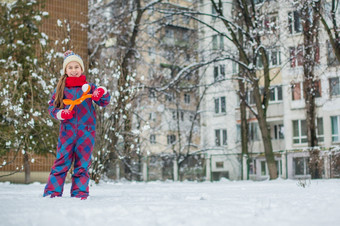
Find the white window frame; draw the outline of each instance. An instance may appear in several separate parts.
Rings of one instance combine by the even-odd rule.
[[[270,103],[274,103],[283,102],[283,98],[282,85],[278,85],[280,86],[274,86],[270,87],[270,97],[269,101]],[[273,94],[274,94],[274,98],[273,100],[271,99],[272,95]],[[279,89],[281,89],[281,91],[279,92]],[[281,92],[281,95],[278,94],[280,93]]]
[[[331,127],[332,139],[332,143],[339,143],[340,141],[340,115],[336,116],[331,116]],[[335,122],[332,120],[336,120]],[[336,129],[335,127],[336,125]]]
[[[239,64],[237,62],[233,61],[232,62],[232,74],[238,74],[239,72]]]
[[[307,127],[307,125],[306,120],[299,119],[297,120],[292,120],[293,138],[293,144],[296,145],[300,144],[304,144],[308,143],[307,137],[307,128],[304,128],[306,131],[305,130],[305,135],[302,135],[302,123],[306,124],[305,125],[305,127]],[[319,117],[316,120],[316,128],[317,138],[319,142],[323,142],[324,140],[324,133],[323,122],[323,118]],[[298,130],[298,136],[294,136],[295,129],[294,124],[294,122],[297,122]],[[321,128],[319,128],[320,124],[321,123],[322,123]],[[295,141],[299,141],[297,142],[295,144]],[[323,131],[320,131],[321,130]]]
[[[269,51],[268,58],[269,56],[270,67],[276,67],[281,65],[281,50],[280,52],[279,48],[273,48],[275,49],[270,49]],[[277,62],[275,65],[273,62],[273,56],[274,54],[272,53],[275,53]]]
[[[226,102],[226,98],[227,97],[224,96],[220,97],[214,98],[214,114],[218,115],[221,114],[226,114],[227,110],[226,108],[227,106]],[[222,102],[224,102],[224,105],[222,105]]]
[[[156,144],[156,135],[154,134],[150,134],[150,144]]]
[[[227,146],[228,144],[227,140],[228,138],[227,133],[227,129],[216,129],[214,130],[215,134],[214,132],[215,138],[215,146],[219,147],[222,146]]]
[[[150,112],[149,115],[149,121],[156,121],[157,116],[156,112]]]
[[[293,168],[294,176],[298,177],[302,177],[310,175],[309,173],[309,169],[308,164],[309,158],[307,157],[293,157]],[[303,163],[303,172],[304,170],[303,174],[296,174],[296,159],[302,159]]]
[[[273,135],[272,139],[275,140],[280,140],[284,139],[284,125],[282,124],[277,124],[273,126]]]
[[[329,78],[329,83],[330,97],[335,97],[340,96],[340,78],[338,77],[333,77]],[[331,85],[335,82],[336,82],[335,87],[337,86],[336,92],[337,93],[333,92],[333,85]],[[334,81],[331,81],[332,80]]]
[[[224,36],[219,34],[214,34],[216,35],[212,35],[212,50],[224,50]]]
[[[168,145],[173,144],[176,142],[176,135],[172,134],[168,134],[170,135],[167,135],[167,143]]]
[[[299,11],[290,11],[292,12],[288,12],[288,29],[290,34],[292,35],[297,34],[301,34],[302,32],[302,30],[301,17],[298,12]],[[296,27],[295,25],[297,18],[300,21],[299,26],[300,27]]]
[[[184,103],[186,104],[190,104],[191,100],[191,95],[189,93],[185,93],[184,96]]]
[[[250,122],[248,125],[248,140],[251,141],[260,141],[259,127],[257,122]]]
[[[302,123],[304,123],[305,125],[305,127],[307,126],[306,123],[306,120],[302,120],[298,119],[300,120],[294,120],[292,121],[293,125],[293,140],[293,144],[306,144],[308,142],[307,137],[307,128],[304,128],[306,129],[305,134],[303,134],[302,127]],[[298,123],[296,124],[298,128],[298,134],[296,135],[294,135],[295,130],[295,126],[294,122]],[[298,142],[295,142],[296,141]]]
[[[221,65],[214,65],[213,70],[214,82],[218,82],[217,81],[225,79],[226,73],[226,68],[224,64],[219,64]]]

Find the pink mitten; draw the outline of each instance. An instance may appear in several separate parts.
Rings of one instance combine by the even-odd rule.
[[[57,118],[60,120],[70,119],[73,118],[74,111],[71,111],[67,109],[63,110],[60,110],[57,114]]]
[[[92,100],[97,101],[104,95],[108,92],[107,91],[105,87],[99,87],[93,92],[92,96]]]

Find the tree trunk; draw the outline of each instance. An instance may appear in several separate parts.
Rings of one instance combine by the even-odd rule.
[[[24,163],[23,161],[24,166],[25,178],[25,182],[24,180],[25,184],[31,183],[30,182],[30,166],[29,157],[27,153],[25,151],[24,155],[24,159],[23,157]]]
[[[318,146],[317,132],[316,121],[316,105],[315,100],[318,89],[317,82],[314,71],[315,65],[319,59],[318,58],[318,41],[319,19],[320,19],[319,14],[313,13],[312,9],[316,10],[320,9],[320,2],[316,2],[313,9],[309,1],[305,1],[301,10],[303,31],[304,43],[304,55],[303,59],[304,79],[303,83],[304,85],[303,89],[305,101],[306,113],[306,118],[307,134],[308,146],[313,149],[310,152],[310,159],[309,166],[312,179],[320,178],[322,174],[322,170],[320,166],[319,155],[319,150],[314,149],[314,147]]]
[[[262,97],[260,93],[259,86],[255,80],[253,88],[254,90],[254,96],[256,104],[257,114],[257,118],[258,122],[261,132],[262,141],[263,143],[266,160],[269,172],[270,179],[275,179],[278,177],[276,164],[273,151],[269,126],[267,122],[266,113],[267,105],[261,101],[261,97]],[[266,95],[264,93],[264,100]],[[265,105],[265,107],[262,106]]]
[[[249,162],[248,143],[248,126],[246,110],[245,95],[246,97],[245,85],[243,81],[242,80],[238,80],[239,89],[240,107],[240,113],[241,127],[240,125],[241,133],[241,144],[242,156],[246,156],[247,158],[247,177],[246,179],[249,179]],[[242,175],[242,179],[244,179],[243,176],[243,172]]]
[[[273,150],[270,133],[269,127],[265,118],[262,116],[264,115],[259,113],[257,118],[261,132],[263,145],[264,147],[265,156],[269,172],[270,179],[275,179],[278,177],[277,172],[277,168],[274,156]]]

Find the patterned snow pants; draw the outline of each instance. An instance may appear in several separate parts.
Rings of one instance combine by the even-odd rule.
[[[77,126],[74,124],[63,122],[60,128],[60,132],[58,141],[57,154],[56,159],[51,169],[47,184],[46,184],[43,196],[49,196],[53,197],[58,196],[62,196],[64,184],[67,173],[70,168],[73,161],[74,161],[74,173],[72,177],[71,197],[83,197],[85,198],[89,196],[89,176],[88,172],[91,161],[91,156],[95,141],[95,125],[85,125],[81,124]]]

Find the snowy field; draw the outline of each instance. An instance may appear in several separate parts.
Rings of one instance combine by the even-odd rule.
[[[242,181],[232,182],[228,181],[199,183],[193,182],[151,182],[147,183],[137,182],[108,182],[97,185],[92,184],[90,188],[90,198],[84,201],[69,197],[70,184],[66,184],[64,198],[42,198],[44,184],[36,183],[28,185],[21,185],[6,183],[0,183],[0,226],[21,225],[54,226],[79,225],[84,226],[93,225],[100,226],[104,225],[127,226],[179,226],[183,225],[194,226],[244,226],[248,225],[255,226],[277,226],[281,225],[298,226],[340,226],[340,180],[320,180],[306,181],[304,188],[299,181],[287,180],[263,181],[262,182]]]

